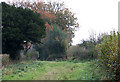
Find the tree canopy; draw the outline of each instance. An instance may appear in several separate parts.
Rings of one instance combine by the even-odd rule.
[[[24,2],[24,1],[22,2],[12,2],[10,8],[9,7],[7,11],[4,12],[12,11],[9,14],[11,15],[3,15],[4,17],[5,24],[3,25],[7,26],[6,31],[7,31],[4,35],[4,37],[9,36],[5,34],[9,31],[11,35],[8,37],[12,36],[12,37],[12,41],[14,37],[16,39],[19,39],[14,41],[13,40],[13,44],[12,43],[11,39],[8,39],[10,43],[7,49],[3,49],[5,50],[5,52],[9,53],[9,51],[7,50],[11,45],[16,44],[19,44],[14,42],[16,41],[19,42],[20,49],[13,51],[19,52],[17,51],[23,48],[21,48],[24,40],[28,42],[31,41],[32,41],[32,43],[40,43],[42,38],[42,43],[46,45],[42,46],[39,44],[40,49],[36,51],[40,51],[42,48],[42,51],[45,51],[46,54],[44,56],[48,57],[50,53],[50,55],[56,54],[56,58],[58,53],[62,54],[66,52],[66,48],[68,48],[69,44],[73,43],[72,42],[72,38],[74,37],[74,32],[77,27],[79,27],[79,25],[77,22],[77,18],[76,18],[74,13],[72,12],[67,8],[65,8],[65,4],[64,3],[54,2],[47,2],[49,3],[41,2],[32,2],[34,3],[28,2]],[[7,21],[5,20],[9,17],[8,16],[11,18],[7,20]],[[44,37],[44,36],[46,32],[47,37]],[[3,44],[4,46],[5,44],[5,40]],[[48,54],[48,56],[46,52],[50,52]],[[14,34],[18,36],[17,37],[15,36],[14,35]],[[45,26],[46,28],[46,29],[44,28]],[[16,49],[18,48],[13,48]],[[43,23],[44,21],[44,25]],[[12,53],[11,51],[10,53]],[[42,52],[38,52],[40,53]],[[10,23],[7,23],[8,22]]]
[[[58,25],[54,24],[53,26],[53,30],[52,31],[48,31],[48,34],[47,34],[45,39],[42,39],[45,41],[41,41],[44,43],[41,45],[36,44],[35,47],[36,50],[39,51],[40,55],[40,58],[38,59],[45,60],[52,60],[66,57],[67,42],[66,40],[67,34],[63,31],[60,29]]]
[[[68,35],[67,40],[68,38],[68,43],[71,43],[72,41],[73,36],[74,38],[74,33],[75,29],[79,27],[79,24],[77,22],[77,18],[76,18],[74,13],[69,10],[71,9],[66,8],[64,3],[55,2],[51,2],[51,1],[47,3],[40,1],[42,2],[37,1],[39,2],[32,2],[34,3],[28,2],[24,2],[24,0],[21,2],[16,2],[18,3],[13,2],[12,4],[17,5],[15,6],[20,6],[26,8],[28,8],[35,12],[42,14],[42,17],[46,22],[47,23],[50,25],[55,24],[57,24],[59,27],[60,28],[65,31],[66,31],[66,32]]]
[[[14,5],[12,6],[11,6],[5,3],[2,3],[2,11],[3,9],[2,16],[2,26],[3,24],[2,34],[3,40],[2,38],[3,53],[6,53],[11,55],[9,56],[13,59],[17,59],[15,58],[19,57],[17,53],[18,51],[22,49],[22,45],[24,41],[28,41],[26,42],[32,41],[32,43],[39,43],[41,42],[41,38],[45,37],[45,29],[46,29],[44,20],[42,19],[40,14],[39,13],[35,13],[31,10],[26,8],[23,9],[22,7],[17,7],[17,9]]]

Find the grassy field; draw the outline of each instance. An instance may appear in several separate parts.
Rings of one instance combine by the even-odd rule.
[[[24,62],[26,61],[19,63],[7,66],[7,67],[3,69],[3,75],[2,79],[5,80],[99,80],[104,79],[104,73],[100,72],[100,70],[95,68],[97,64],[94,64],[94,61],[78,62],[78,63],[67,61],[33,61],[35,62],[30,61]]]

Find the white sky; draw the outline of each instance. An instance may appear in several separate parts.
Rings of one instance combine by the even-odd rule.
[[[80,43],[82,39],[88,39],[91,32],[92,31],[96,32],[96,34],[102,33],[105,32],[109,32],[114,29],[117,30],[118,30],[118,1],[120,1],[120,0],[64,0],[65,4],[72,8],[73,11],[75,12],[78,19],[79,25],[80,23],[80,28],[79,30],[75,32],[75,37],[73,39],[73,45]]]
[[[118,30],[118,1],[120,1],[120,0],[61,0],[61,1],[64,1],[66,6],[71,9],[75,14],[76,12],[76,16],[78,19],[78,23],[80,24],[80,28],[75,33],[75,37],[73,39],[73,45],[75,45],[81,42],[82,39],[88,39],[91,32],[92,31],[96,32],[96,34],[105,32],[109,32],[114,29],[117,30]],[[60,0],[47,0],[48,1],[60,1]],[[6,0],[0,0],[3,1],[8,1]],[[46,1],[46,0],[42,0],[42,1]],[[8,0],[10,1],[12,0]]]

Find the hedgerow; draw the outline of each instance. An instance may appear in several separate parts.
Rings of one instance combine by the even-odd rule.
[[[119,44],[120,38],[119,34],[120,35],[118,32],[116,34],[114,30],[110,35],[106,35],[104,38],[104,40],[100,43],[102,44],[98,44],[96,47],[98,51],[98,59],[101,65],[105,67],[105,68],[109,73],[113,73],[115,75],[114,79],[116,80],[120,80],[120,51],[119,47],[120,43]]]

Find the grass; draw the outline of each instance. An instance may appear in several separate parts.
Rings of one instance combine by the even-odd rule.
[[[102,72],[98,72],[101,70],[95,68],[97,64],[94,64],[95,61],[78,62],[78,63],[67,61],[29,61],[25,62],[26,61],[19,63],[7,66],[7,67],[3,69],[3,75],[2,79],[5,80],[100,80],[104,77],[104,73]]]

